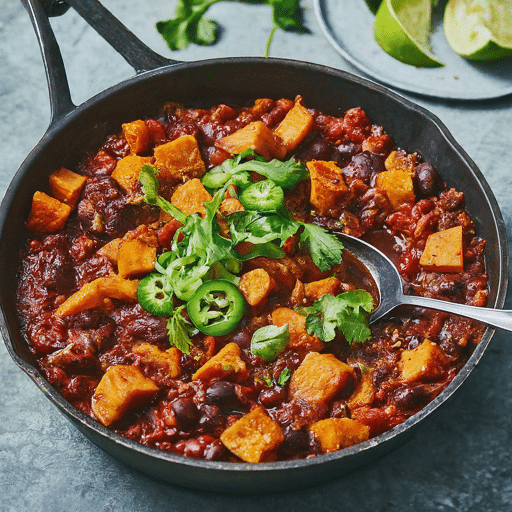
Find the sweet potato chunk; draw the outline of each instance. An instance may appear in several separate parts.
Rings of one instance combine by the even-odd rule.
[[[440,377],[445,370],[449,362],[448,358],[440,347],[436,344],[425,338],[423,343],[414,349],[403,351],[399,363],[399,368],[401,372],[401,379],[406,382],[412,382],[418,380],[434,380]]]
[[[160,369],[167,375],[172,378],[177,378],[181,373],[181,352],[175,347],[171,347],[166,351],[162,351],[157,347],[149,343],[143,342],[138,342],[133,348],[133,353],[141,356],[141,360],[144,364],[158,367]]]
[[[306,318],[292,309],[282,307],[274,310],[272,314],[272,323],[279,327],[288,324],[290,336],[289,348],[320,351],[324,348],[324,343],[316,336],[307,334],[305,323]]]
[[[403,203],[413,203],[415,200],[415,196],[412,178],[411,174],[404,170],[392,170],[379,173],[376,179],[376,187],[385,191],[392,206],[396,211]]]
[[[284,436],[280,426],[265,413],[262,407],[256,407],[250,412],[242,417],[223,432],[220,437],[221,442],[233,453],[246,462],[256,463],[262,461],[269,460],[269,455],[284,441]]]
[[[302,105],[300,97],[298,98],[291,110],[289,110],[285,117],[273,132],[280,138],[287,152],[291,151],[296,148],[311,130],[313,123],[313,118],[309,111]]]
[[[237,131],[217,141],[214,145],[232,154],[239,154],[251,148],[258,154],[269,160],[275,158],[282,159],[286,154],[286,149],[281,142],[272,132],[269,128],[260,121],[256,121],[249,124]]]
[[[420,264],[424,270],[443,272],[461,272],[463,269],[463,253],[462,226],[458,226],[431,234],[428,238],[423,252],[420,259]]]
[[[130,198],[134,198],[138,195],[140,195],[140,190],[138,184],[138,180],[142,166],[151,163],[151,157],[142,157],[135,155],[128,155],[117,162],[117,164],[111,176],[118,183],[121,188]]]
[[[317,352],[310,352],[306,356],[302,363],[294,372],[290,380],[290,387],[289,391],[290,397],[294,400],[301,400],[311,403],[327,403],[344,387],[348,380],[353,374],[353,368],[339,360],[333,354],[321,354]]]
[[[238,287],[247,302],[252,306],[256,306],[261,304],[267,299],[268,295],[275,287],[275,282],[264,269],[254,269],[242,275]]]
[[[416,164],[417,158],[417,154],[408,154],[402,150],[395,150],[390,153],[386,159],[384,164],[387,171],[391,171],[398,170],[406,171],[408,174],[413,175]]]
[[[156,147],[154,151],[154,155],[156,159],[156,164],[160,171],[158,178],[167,181],[186,181],[195,178],[200,178],[204,175],[206,167],[202,159],[196,139],[191,135],[184,135],[172,141]]]
[[[31,212],[26,223],[27,229],[41,233],[53,233],[62,229],[72,210],[70,206],[40,191],[36,191],[33,196]]]
[[[338,294],[340,290],[341,282],[335,277],[331,277],[320,280],[304,284],[304,294],[306,298],[315,301],[319,300],[324,295],[329,294],[334,296]]]
[[[189,215],[193,213],[199,213],[203,218],[206,214],[206,209],[203,203],[210,202],[212,198],[199,179],[195,178],[190,180],[176,188],[171,198],[171,203],[182,211],[185,215]]]
[[[132,153],[137,154],[144,153],[149,149],[151,142],[151,133],[145,122],[141,120],[136,120],[132,122],[122,124],[122,128],[123,134],[130,147]]]
[[[115,365],[108,368],[98,385],[92,398],[92,410],[96,416],[103,425],[108,426],[119,419],[128,411],[137,408],[150,401],[154,395],[158,392],[159,388],[151,379],[147,378],[134,366]]]
[[[369,405],[373,402],[375,395],[375,387],[373,383],[372,378],[373,372],[369,370],[362,374],[361,380],[359,382],[354,392],[347,403],[348,407],[352,410],[361,407]]]
[[[220,379],[228,377],[231,379],[240,380],[247,378],[248,374],[245,363],[240,357],[241,351],[239,346],[233,342],[228,344],[196,371],[191,380],[198,380],[211,381],[216,379]]]
[[[317,422],[311,425],[308,430],[313,433],[315,440],[319,443],[323,453],[328,453],[360,443],[369,439],[370,428],[362,423],[348,418],[329,418]]]
[[[61,166],[61,168],[49,175],[49,184],[51,195],[56,199],[68,205],[74,210],[83,187],[87,179],[86,177],[73,172]]]
[[[347,195],[349,191],[343,177],[342,171],[335,162],[327,161],[311,161],[306,164],[310,173],[311,181],[310,203],[322,213],[326,213],[331,209],[339,206],[343,198]]]
[[[106,299],[113,298],[129,302],[135,302],[136,296],[138,281],[124,279],[114,273],[108,276],[98,278],[93,281],[84,285],[76,292],[63,302],[55,312],[55,316],[64,317],[76,314],[84,310],[103,306]]]
[[[156,247],[151,247],[139,239],[124,242],[119,246],[118,261],[118,271],[120,277],[125,278],[143,275],[153,271],[157,251]]]
[[[109,261],[117,265],[120,245],[123,241],[123,238],[117,238],[112,240],[99,249],[97,252],[98,255],[106,257]]]

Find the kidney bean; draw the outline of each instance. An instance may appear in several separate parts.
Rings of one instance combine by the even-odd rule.
[[[223,412],[228,412],[237,410],[242,406],[236,393],[236,389],[234,383],[223,381],[216,381],[206,391],[206,403],[217,405]]]
[[[277,407],[286,399],[285,389],[281,387],[274,387],[262,390],[259,396],[259,402],[263,405],[268,408]]]
[[[177,399],[176,401],[172,403],[172,408],[175,416],[178,423],[181,428],[188,428],[197,422],[199,418],[199,412],[196,405],[191,398],[182,398]]]
[[[415,170],[414,181],[417,191],[421,196],[428,197],[438,194],[439,188],[440,176],[435,168],[428,162],[416,166]]]

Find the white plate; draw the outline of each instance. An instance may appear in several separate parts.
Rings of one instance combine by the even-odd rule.
[[[344,58],[369,76],[382,83],[407,91],[433,97],[467,100],[478,100],[502,97],[512,93],[512,57],[500,61],[479,63],[466,60],[455,53],[447,43],[442,26],[442,8],[445,2],[433,14],[433,32],[431,38],[431,44],[435,55],[446,65],[438,68],[417,68],[397,61],[383,51],[374,40],[373,33],[374,16],[369,10],[364,0],[314,0],[315,11],[324,34],[333,46]]]

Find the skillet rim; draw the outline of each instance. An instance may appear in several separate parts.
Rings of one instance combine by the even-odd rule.
[[[382,85],[342,70],[313,63],[281,58],[231,57],[175,64],[140,73],[104,90],[92,97],[52,124],[23,162],[10,182],[0,207],[0,242],[4,236],[4,228],[7,221],[7,214],[16,197],[23,178],[39,155],[70,123],[79,118],[90,108],[109,97],[153,77],[170,74],[183,69],[194,69],[203,67],[228,65],[263,65],[298,68],[320,75],[331,75],[338,80],[347,81],[382,95],[429,121],[466,165],[479,183],[490,206],[498,241],[500,265],[496,279],[498,288],[493,307],[503,307],[508,283],[508,247],[504,221],[494,195],[481,171],[454,138],[444,124],[433,113]],[[394,428],[363,443],[341,450],[308,459],[251,464],[200,460],[165,452],[123,437],[81,412],[64,399],[34,367],[19,356],[12,340],[4,306],[6,299],[3,288],[0,286],[0,331],[9,354],[14,361],[34,382],[50,401],[88,437],[77,423],[115,444],[165,462],[207,470],[220,470],[231,473],[257,473],[323,465],[369,451],[378,446],[388,445],[403,434],[408,433],[450,398],[466,379],[482,357],[494,333],[494,329],[487,327],[480,342],[466,363],[446,388],[433,400],[418,412]],[[0,243],[0,254],[4,251],[4,244]]]

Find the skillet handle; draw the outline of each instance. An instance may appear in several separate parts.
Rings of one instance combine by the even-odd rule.
[[[133,67],[137,74],[164,66],[179,63],[179,61],[168,59],[158,54],[149,48],[130,31],[109,11],[97,0],[66,0],[66,3],[74,8],[81,17],[93,28]]]

